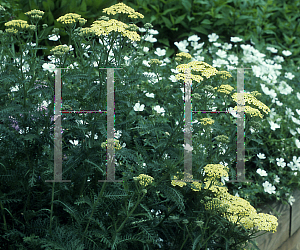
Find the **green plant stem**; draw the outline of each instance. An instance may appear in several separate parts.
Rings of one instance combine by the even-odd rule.
[[[133,209],[129,212],[127,216],[120,226],[116,232],[116,234],[123,228],[126,222],[131,215],[139,204],[140,204],[141,201],[146,194],[144,192],[142,196],[141,199],[139,195],[138,200]]]
[[[53,212],[53,208],[54,194],[55,182],[53,182],[52,189],[52,195],[51,202],[50,217],[50,221],[49,232],[52,237],[52,228]]]
[[[104,182],[104,184],[102,186],[100,193],[99,193],[97,198],[96,203],[94,203],[91,215],[90,216],[86,227],[82,237],[83,237],[85,233],[86,233],[89,226],[90,221],[92,217],[96,207],[100,199],[100,197],[102,197],[104,190],[106,186],[107,182]]]
[[[0,199],[0,204],[3,220],[4,224],[4,228],[6,232],[7,230],[7,225],[5,216],[4,212],[4,208]]]

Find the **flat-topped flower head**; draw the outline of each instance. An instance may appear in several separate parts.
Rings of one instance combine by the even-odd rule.
[[[24,14],[28,16],[35,21],[35,20],[39,21],[37,20],[41,20],[43,15],[44,15],[44,11],[39,10],[35,9],[33,10],[32,10],[28,12],[27,12]]]
[[[142,174],[141,174],[137,177],[133,177],[134,180],[138,180],[140,184],[140,185],[145,187],[152,183],[154,179],[154,178],[148,175]]]
[[[270,111],[269,107],[267,106],[263,103],[256,99],[256,97],[249,93],[234,93],[232,96],[232,98],[235,102],[244,104],[242,98],[244,98],[244,103],[252,104],[256,106],[265,113],[268,114]],[[236,110],[238,112],[243,110],[251,115],[251,117],[256,116],[263,118],[263,116],[258,109],[250,107],[251,106],[239,107],[237,106],[233,109]],[[253,94],[257,95],[259,94],[257,91]]]
[[[119,3],[107,8],[103,9],[103,12],[109,15],[114,15],[123,13],[124,14],[128,14],[128,17],[131,18],[144,18],[144,15],[141,14],[137,12],[135,12],[135,10],[128,6],[123,3]]]
[[[70,49],[69,48],[67,45],[57,45],[59,46],[55,46],[52,50],[51,48],[50,53],[54,54],[56,56],[60,56],[64,55],[64,54],[69,52]]]
[[[81,19],[81,15],[74,13],[69,13],[65,15],[58,18],[57,21],[67,26],[74,26],[78,21],[81,26],[85,24],[87,21],[86,19],[82,18]]]
[[[207,125],[211,125],[214,124],[214,120],[210,118],[202,118],[201,120],[200,118],[200,123],[205,126]]]
[[[34,31],[36,27],[34,26],[36,25],[30,25],[24,20],[13,20],[4,24],[4,25],[9,28],[5,30],[7,31],[5,32],[13,33],[17,33],[18,31],[22,31],[27,30]]]
[[[113,31],[118,32],[122,34],[122,36],[127,37],[131,40],[134,41],[140,41],[140,36],[136,31],[128,30],[133,28],[136,26],[130,26],[120,21],[113,19],[111,19],[107,21],[104,20],[100,20],[94,21],[92,25],[91,26],[90,30],[84,30],[83,32],[89,33],[93,32],[96,36],[100,36],[107,35],[111,32]]]
[[[235,89],[231,86],[229,85],[222,85],[218,87],[213,88],[218,92],[221,93],[226,93],[224,94],[228,95]]]
[[[183,79],[181,80],[186,80],[187,77],[189,77],[193,80],[194,80],[198,82],[203,81],[203,77],[201,76],[205,76],[207,79],[211,77],[212,76],[217,74],[218,70],[212,66],[204,62],[200,61],[193,61],[186,64],[181,64],[176,67],[176,70],[180,71],[178,72],[183,72],[185,73],[179,73],[176,75],[176,79],[178,80]],[[202,74],[200,75],[190,74],[190,75],[186,73],[186,72],[190,67],[191,71],[199,72]]]

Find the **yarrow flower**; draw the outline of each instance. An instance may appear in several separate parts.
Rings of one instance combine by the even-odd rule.
[[[135,12],[135,10],[128,6],[123,3],[120,3],[116,4],[111,6],[111,7],[103,9],[103,12],[109,15],[114,15],[123,13],[124,14],[128,14],[128,17],[131,18],[144,18],[144,15],[141,14],[137,12]]]
[[[147,186],[153,182],[154,178],[148,175],[142,174],[141,174],[137,177],[133,177],[134,180],[139,181],[140,185],[145,187]]]
[[[205,126],[207,125],[211,125],[214,124],[214,120],[210,118],[202,118],[201,120],[200,118],[200,123]]]

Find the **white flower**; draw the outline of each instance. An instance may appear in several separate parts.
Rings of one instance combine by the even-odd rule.
[[[285,56],[289,56],[293,53],[289,52],[291,51],[286,50],[282,51],[282,54]]]
[[[166,50],[165,49],[157,48],[155,52],[154,53],[159,56],[164,56],[166,54]]]
[[[270,194],[274,193],[275,194],[276,187],[272,185],[272,184],[267,181],[266,181],[262,184],[264,188],[264,191]]]
[[[292,89],[285,81],[281,81],[279,86],[276,88],[281,92],[279,93],[287,95],[289,94],[293,91],[293,87]]]
[[[296,109],[296,111],[300,117],[300,110],[298,109]]]
[[[293,73],[287,72],[289,73],[285,72],[285,78],[287,78],[291,80],[296,76],[292,74]]]
[[[149,32],[151,35],[155,35],[160,33],[158,31],[153,29],[149,29]]]
[[[122,131],[118,130],[115,134],[114,137],[115,139],[119,139],[121,137]],[[114,131],[115,133],[115,128]]]
[[[190,51],[187,49],[186,48],[189,44],[187,40],[183,40],[185,41],[181,41],[178,43],[179,42],[174,42],[175,46],[177,46],[177,47],[180,51],[188,53]]]
[[[292,116],[291,118],[293,122],[299,125],[300,125],[300,120]]]
[[[265,154],[260,153],[256,155],[258,156],[257,157],[260,159],[266,159]]]
[[[292,207],[292,205],[295,201],[295,198],[291,195],[288,200],[288,202]]]
[[[158,105],[157,105],[153,108],[156,112],[160,113],[164,113],[165,112],[164,108],[162,108]],[[165,115],[163,114],[162,114],[163,116]]]
[[[58,41],[60,37],[60,35],[56,35],[52,34],[54,35],[50,35],[49,34],[48,39],[54,41]]]
[[[151,94],[149,93],[144,94],[148,97],[154,98],[154,94],[152,92]]]
[[[280,177],[279,179],[278,175],[276,175],[274,181],[278,183],[280,182]]]
[[[146,32],[146,29],[144,28],[139,28],[139,31],[142,32]]]
[[[188,40],[189,41],[197,42],[197,41],[201,39],[201,38],[196,35],[193,35],[189,37]]]
[[[208,35],[209,41],[209,42],[213,43],[212,42],[218,41],[216,40],[220,37],[214,33],[210,34],[212,35]]]
[[[154,35],[147,35],[144,39],[145,41],[149,41],[149,42],[153,43],[157,41],[157,39],[152,36]]]
[[[70,143],[74,145],[78,145],[78,140],[69,140]]]
[[[142,62],[145,66],[150,67],[150,65],[147,60],[143,60],[143,62]]]
[[[238,42],[242,41],[242,39],[238,37],[231,37],[231,40],[229,41],[234,42]]]
[[[227,53],[226,52],[219,49],[216,53],[219,57],[224,58],[226,58],[227,57]]]
[[[271,130],[277,130],[275,129],[280,128],[280,125],[273,122],[274,121],[269,121],[270,127],[271,125]]]
[[[56,67],[54,64],[50,63],[44,63],[42,66],[44,71],[48,70],[50,72],[54,72]]]
[[[300,143],[299,139],[295,139],[295,143],[298,148],[300,148]]]
[[[276,158],[277,164],[279,166],[283,168],[286,166],[286,163],[285,163],[283,158],[278,159],[280,158]]]
[[[297,92],[297,97],[300,101],[300,93]]]
[[[232,48],[232,44],[224,43],[225,44],[221,47],[226,50],[230,50]]]
[[[216,47],[220,47],[221,45],[221,43],[217,43],[217,42],[212,44]]]
[[[19,90],[19,88],[17,84],[15,87],[11,87],[10,90],[11,92],[15,92]]]
[[[294,111],[293,113],[291,109],[286,107],[286,112],[285,110],[286,115],[290,118],[293,114],[294,116]]]
[[[296,164],[295,166],[293,162],[291,162],[286,165],[291,168],[292,171],[297,171],[298,170],[298,166]]]
[[[225,185],[225,181],[229,181],[229,177],[225,177],[221,176],[221,181],[223,184],[224,185]]]
[[[147,47],[143,47],[143,50],[146,54],[149,50],[149,48]]]
[[[178,81],[174,75],[172,75],[168,78],[173,82],[177,82]]]
[[[144,104],[140,105],[140,103],[136,103],[134,107],[134,110],[137,111],[143,111],[145,106]]]
[[[265,48],[273,53],[277,53],[278,50],[276,48],[270,47]]]
[[[259,170],[258,168],[256,172],[261,176],[267,176],[268,175],[266,171],[259,168]]]

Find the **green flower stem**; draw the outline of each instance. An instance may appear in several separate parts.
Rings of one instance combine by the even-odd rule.
[[[4,224],[4,228],[6,232],[7,230],[7,225],[5,216],[4,212],[4,208],[0,199],[0,206],[3,219]]]
[[[147,193],[143,193],[142,197],[140,199],[140,195],[138,195],[138,200],[133,209],[129,212],[127,216],[120,226],[116,232],[116,234],[123,228],[126,222],[131,215],[139,204],[140,204],[141,201],[146,194]]]
[[[104,184],[102,186],[100,193],[99,193],[97,198],[96,203],[94,203],[91,215],[90,215],[87,225],[83,234],[82,237],[82,239],[84,235],[87,231],[89,224],[94,212],[97,205],[99,201],[102,196],[107,183],[108,182],[104,182]]]
[[[55,182],[53,182],[52,189],[52,195],[51,202],[50,217],[50,221],[49,232],[52,237],[52,228],[53,212],[53,208],[54,194]]]

